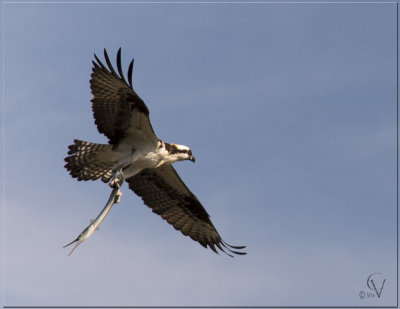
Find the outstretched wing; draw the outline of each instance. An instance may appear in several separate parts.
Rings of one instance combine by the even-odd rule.
[[[93,95],[92,106],[95,122],[99,131],[109,138],[109,144],[117,144],[131,132],[139,130],[147,137],[156,139],[154,132],[149,119],[149,110],[143,101],[135,92],[132,87],[133,59],[130,63],[127,76],[129,83],[125,80],[121,65],[121,47],[117,54],[117,66],[118,74],[114,69],[110,61],[106,50],[104,50],[104,56],[107,64],[107,68],[95,54],[96,61],[93,61],[93,65],[90,83],[91,91]]]
[[[189,236],[206,248],[209,246],[213,251],[217,253],[216,247],[231,256],[226,250],[235,254],[247,254],[243,252],[237,251],[246,247],[242,246],[232,246],[223,241],[211,221],[208,214],[197,198],[185,185],[171,165],[166,165],[153,169],[146,169],[131,178],[127,179],[129,186],[135,193],[141,197],[146,205],[151,208],[154,213],[158,214],[176,229],[181,231],[184,235]]]

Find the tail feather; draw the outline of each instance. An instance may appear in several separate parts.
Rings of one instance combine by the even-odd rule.
[[[79,140],[74,140],[74,144],[68,146],[68,155],[64,160],[66,163],[64,167],[69,171],[71,176],[79,180],[95,180],[101,177],[103,182],[108,182],[112,175],[112,169],[115,163],[115,162],[106,160],[106,154],[111,151],[113,145],[91,143]]]

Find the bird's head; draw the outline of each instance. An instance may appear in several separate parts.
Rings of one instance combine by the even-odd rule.
[[[169,154],[175,158],[175,161],[179,161],[188,160],[195,162],[195,159],[190,148],[184,145],[173,144],[169,144],[165,143],[165,147]]]

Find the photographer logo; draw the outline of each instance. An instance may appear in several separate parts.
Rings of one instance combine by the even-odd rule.
[[[362,290],[359,293],[360,300],[361,299],[375,298],[375,297],[379,298],[381,297],[384,286],[386,280],[381,273],[376,272],[369,275],[367,279],[367,286],[370,291],[366,291]]]

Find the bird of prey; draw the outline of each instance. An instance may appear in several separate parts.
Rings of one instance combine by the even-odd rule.
[[[148,107],[132,88],[133,59],[129,66],[127,76],[128,82],[124,77],[121,64],[121,47],[116,55],[118,73],[113,67],[105,49],[104,51],[105,65],[94,55],[96,61],[92,61],[93,65],[90,86],[93,97],[91,101],[94,118],[98,131],[106,136],[109,140],[109,144],[98,144],[75,139],[74,144],[70,144],[65,166],[72,177],[80,181],[95,180],[100,179],[107,184],[117,171],[122,171],[130,189],[134,191],[153,212],[159,215],[176,229],[199,243],[205,248],[209,247],[218,254],[218,249],[223,252],[242,255],[247,253],[240,251],[246,246],[231,246],[223,240],[212,223],[209,215],[195,195],[186,186],[172,166],[174,162],[188,160],[196,162],[191,150],[188,146],[164,142],[157,137],[150,122]]]

